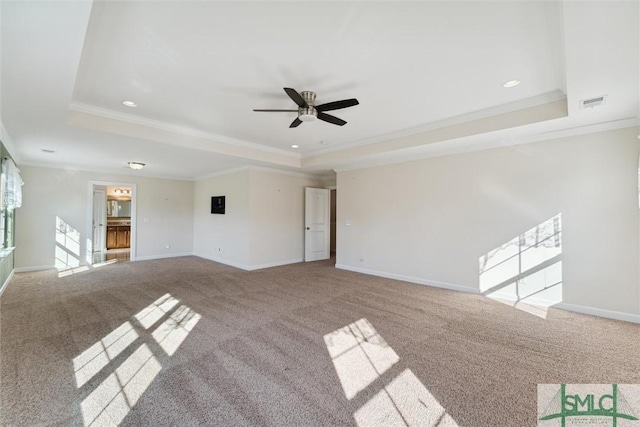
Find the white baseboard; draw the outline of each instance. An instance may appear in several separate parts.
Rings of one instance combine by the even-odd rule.
[[[195,256],[237,268],[247,271],[252,271],[261,269],[274,267],[297,263],[304,261],[302,258],[298,258],[294,259],[256,265],[247,265],[238,263],[225,259],[207,255],[199,254],[195,254]]]
[[[171,258],[188,256],[192,256],[195,254],[192,252],[184,252],[186,253],[181,253],[163,254],[155,255],[137,256],[134,261],[142,261],[160,259]]]
[[[579,305],[576,305],[562,302],[551,306],[554,308],[574,312],[607,318],[617,320],[640,324],[640,315],[636,314],[615,311]]]
[[[15,269],[11,271],[11,272],[0,288],[0,295],[1,297],[3,293],[7,287],[14,275]]]
[[[47,270],[56,269],[58,268],[54,265],[42,265],[44,266],[39,266],[19,267],[15,268],[14,271],[16,273],[30,272]]]
[[[556,307],[559,302],[557,301],[534,297],[527,297],[519,302],[526,304],[543,307]],[[484,294],[483,295],[489,298],[502,300],[515,303],[519,301],[517,296],[512,293],[505,292],[501,292],[492,292]]]
[[[375,276],[404,281],[417,284],[441,288],[475,294],[480,294],[479,289],[463,285],[449,283],[432,280],[425,280],[425,279],[408,276],[398,274],[366,269],[340,264],[336,264],[335,268],[351,271]]]
[[[212,256],[201,254],[196,253],[195,256],[212,261],[227,265],[233,267],[241,269],[246,271],[250,271],[250,267],[249,266],[224,259]]]
[[[249,267],[250,271],[280,266],[292,264],[303,262],[305,260],[302,258],[295,258],[297,259],[293,259],[268,263],[258,265],[254,265]]]
[[[548,300],[531,298],[527,300],[527,304],[546,306],[562,310],[617,320],[625,321],[633,323],[640,323],[640,315],[572,304],[562,302],[558,303]],[[381,277],[441,288],[475,294],[482,294],[478,289],[467,286],[412,277],[391,273],[383,272],[339,264],[335,264],[335,268]],[[515,301],[513,295],[506,293],[503,294],[495,293],[490,296],[510,301]]]
[[[634,323],[640,323],[640,315],[609,310],[591,307],[560,302],[539,298],[529,297],[522,301],[522,302],[526,304],[537,306],[553,308],[568,311],[595,316]],[[514,294],[508,293],[495,292],[490,294],[484,295],[490,298],[494,298],[510,302],[516,302],[517,298]]]
[[[195,255],[191,251],[189,253],[184,253],[164,254],[158,255],[140,256],[131,261],[139,261],[159,259],[189,256]],[[59,269],[54,265],[47,265],[43,266],[39,266],[19,267],[14,269],[15,272],[18,273],[40,271],[44,270]],[[90,266],[90,264],[83,262],[78,267],[86,266]]]

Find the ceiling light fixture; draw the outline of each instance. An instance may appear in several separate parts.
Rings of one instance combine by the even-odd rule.
[[[303,121],[304,122],[308,122],[315,121],[317,117],[317,113],[316,109],[312,106],[309,106],[305,108],[299,108],[299,120]]]
[[[290,146],[292,147],[291,148],[295,149],[299,148],[299,145],[294,144]]]
[[[514,87],[520,84],[521,82],[518,80],[514,80],[516,79],[508,81],[503,84],[503,87],[508,88]]]
[[[142,169],[145,165],[145,163],[137,162],[128,162],[128,164],[131,169],[138,170]]]
[[[131,108],[136,108],[137,106],[137,105],[134,101],[128,100],[123,100],[122,103],[124,105]]]

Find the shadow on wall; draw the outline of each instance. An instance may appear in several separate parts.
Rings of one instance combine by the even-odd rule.
[[[61,218],[56,216],[55,231],[55,238],[56,242],[54,255],[55,261],[55,267],[58,271],[58,277],[63,277],[82,272],[87,271],[117,262],[117,259],[108,260],[104,262],[91,265],[81,265],[80,258],[80,232],[71,226]],[[88,260],[91,260],[91,241],[87,239]]]
[[[55,267],[59,270],[63,270],[71,268],[75,268],[80,266],[80,233],[61,218],[56,215],[56,224],[55,222],[56,232],[55,261]]]
[[[562,284],[562,275],[561,212],[489,252],[479,258],[479,282],[481,294],[542,318],[546,318],[548,307],[561,302],[563,297]]]

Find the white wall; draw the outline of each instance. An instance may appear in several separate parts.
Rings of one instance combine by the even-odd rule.
[[[188,254],[193,254],[193,207],[194,185],[192,181],[184,181],[153,179],[142,179],[129,182],[137,183],[137,218],[138,258]]]
[[[620,130],[430,159],[353,171],[338,173],[338,222],[337,263],[339,267],[449,287],[479,291],[479,257],[496,248],[557,214],[562,215],[562,304],[569,308],[585,308],[637,315],[640,311],[638,179],[638,128]]]
[[[249,170],[245,170],[232,173],[220,175],[195,182],[194,201],[194,251],[196,255],[225,263],[241,268],[245,268],[250,265],[249,238]],[[225,196],[225,214],[211,214],[211,200],[212,196]]]
[[[304,260],[304,187],[319,187],[319,182],[315,179],[298,175],[277,173],[259,170],[252,170],[250,176],[250,217],[251,265],[256,268],[299,262]]]
[[[302,261],[304,253],[304,186],[315,186],[319,184],[317,180],[296,174],[251,168],[200,180],[195,183],[195,199],[194,246],[196,255],[221,262],[241,268],[250,270]],[[211,196],[226,196],[226,215],[210,214]]]
[[[49,268],[55,266],[56,236],[56,216],[80,233],[79,252],[80,263],[84,265],[87,240],[92,237],[87,235],[88,223],[89,181],[105,181],[137,184],[137,258],[142,259],[189,254],[193,252],[193,183],[189,181],[178,181],[138,177],[134,175],[115,175],[26,166],[19,166],[25,184],[23,188],[23,206],[17,210],[15,264],[16,269]],[[166,248],[167,242],[171,248]]]

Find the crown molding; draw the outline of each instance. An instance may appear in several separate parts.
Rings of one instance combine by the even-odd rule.
[[[228,175],[241,172],[248,171],[250,166],[241,166],[232,168],[203,175],[194,179],[195,182],[201,181],[220,176]]]
[[[256,171],[265,172],[308,179],[326,179],[328,175],[291,171],[268,167],[252,165],[246,165],[204,175],[193,180],[196,181],[200,181],[216,177],[247,171]]]
[[[346,149],[358,147],[391,140],[414,135],[435,130],[495,116],[516,111],[547,104],[567,99],[566,94],[559,90],[551,92],[517,101],[444,119],[384,134],[337,146],[325,148],[306,153],[302,158],[304,159],[334,152],[338,152]]]
[[[72,111],[92,115],[113,120],[116,120],[131,124],[148,127],[160,130],[222,143],[234,146],[246,148],[267,153],[275,154],[293,158],[301,158],[300,154],[238,139],[212,133],[188,127],[137,116],[95,106],[77,102],[72,102],[68,109]]]
[[[63,171],[117,176],[136,177],[152,179],[158,179],[174,181],[194,181],[196,180],[190,177],[158,174],[150,174],[139,171],[135,171],[129,168],[123,167],[122,169],[104,168],[86,169],[81,166],[66,164],[56,164],[36,162],[28,162],[19,162],[19,166],[33,167],[46,169],[65,170]]]
[[[1,121],[0,122],[0,139],[7,150],[16,163],[21,163],[21,157],[15,147],[12,139]]]
[[[394,152],[389,152],[367,158],[362,158],[334,168],[337,173],[356,170],[402,163],[406,162],[486,150],[570,137],[640,126],[640,119],[635,117],[605,122],[571,127],[525,135],[518,135],[503,133],[503,131],[485,135],[483,139],[478,141],[476,136],[443,141],[410,148]],[[470,137],[473,142],[469,143]],[[511,130],[507,128],[504,132]]]

